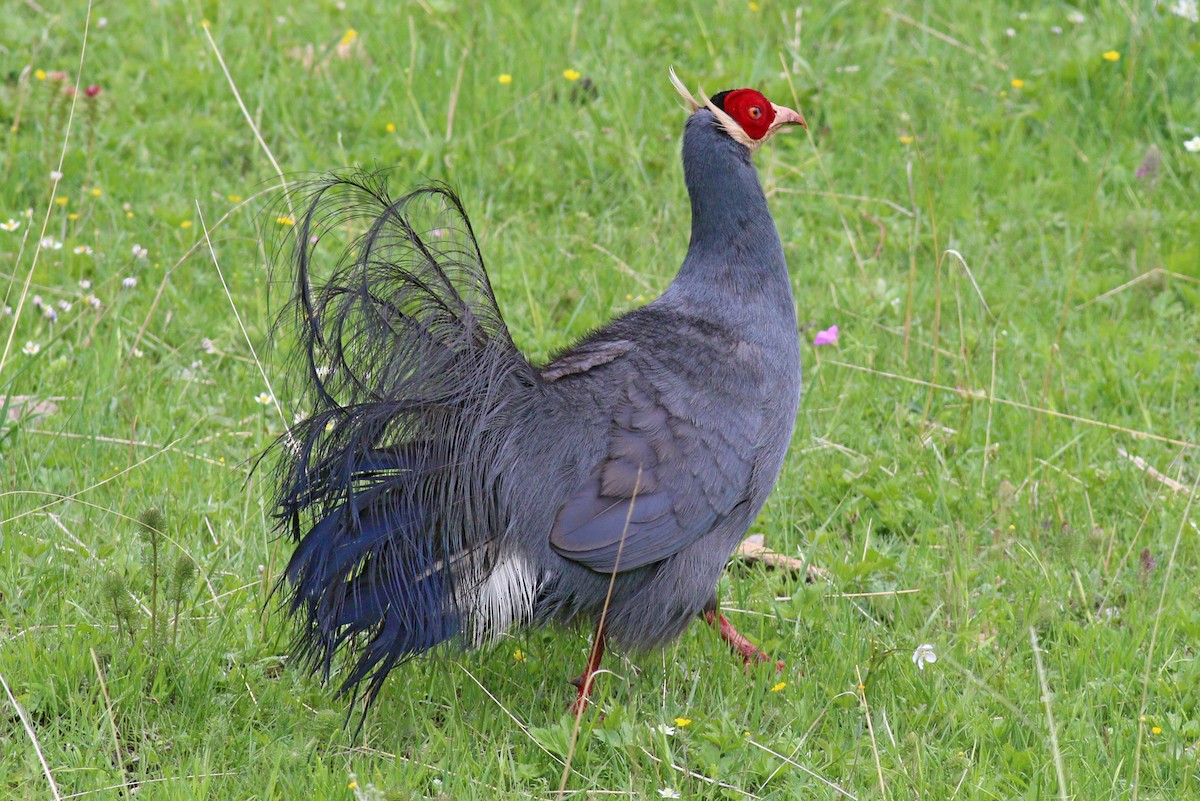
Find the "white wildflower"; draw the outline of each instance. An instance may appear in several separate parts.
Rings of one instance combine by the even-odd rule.
[[[260,404],[265,406],[270,404],[272,400],[271,395],[265,392],[262,392],[255,397],[256,402]]]
[[[19,228],[20,224],[19,222],[11,218],[10,218],[4,223],[0,223],[0,229],[2,229],[10,232],[15,231]]]
[[[50,179],[55,182],[60,181],[63,177],[63,173],[58,170],[53,170],[50,174]]]
[[[148,254],[148,250],[140,245],[136,243],[132,248],[132,254],[135,258],[142,259],[146,258]]]
[[[72,307],[71,303],[65,300],[60,300],[58,304],[59,309],[64,312],[69,312]]]
[[[136,277],[129,276],[122,280],[122,287],[126,289],[131,289],[137,286],[137,281]]]
[[[659,724],[653,727],[656,732],[666,736],[672,736],[676,733],[676,728],[667,724]]]
[[[76,255],[90,255],[94,252],[91,247],[86,245],[79,245],[74,248],[73,251]]]
[[[141,349],[134,347],[131,352],[134,357],[139,358],[144,357],[144,353]]]
[[[98,310],[102,307],[102,303],[94,294],[89,294],[83,300],[94,309]]]
[[[1200,136],[1196,136],[1183,143],[1186,150],[1190,152],[1200,152]]]
[[[29,340],[22,349],[24,354],[32,356],[38,354],[40,351],[40,344]]]
[[[917,665],[919,669],[923,671],[926,664],[934,664],[937,660],[937,656],[931,644],[921,644],[915,650],[912,656],[913,663]]]
[[[1170,6],[1169,11],[1173,14],[1194,23],[1200,22],[1200,9],[1196,0],[1178,0]]]
[[[52,306],[46,305],[43,309],[43,314],[45,318],[51,322],[56,322],[58,318],[58,313]]]
[[[202,339],[200,347],[205,353],[212,354],[216,351],[213,341],[209,338],[206,337]]]
[[[43,300],[41,296],[35,294],[31,300],[32,305],[39,308],[43,305]]]
[[[90,290],[92,287],[92,282],[88,279],[81,279],[78,283],[80,289],[85,290]]]
[[[681,798],[680,792],[671,787],[665,787],[658,790],[658,794],[661,798],[668,799],[677,799]]]
[[[44,249],[58,250],[62,248],[62,242],[57,241],[50,237],[46,237],[40,240],[40,246]]]
[[[1067,16],[1068,21],[1075,25],[1083,24],[1086,20],[1086,16],[1077,10],[1072,10]]]

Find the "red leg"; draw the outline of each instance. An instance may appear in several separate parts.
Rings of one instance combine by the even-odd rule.
[[[572,680],[571,684],[578,688],[578,696],[571,705],[570,712],[575,717],[581,716],[587,708],[595,679],[595,675],[599,668],[604,651],[604,633],[601,626],[597,626],[591,650],[585,670],[580,676]]]
[[[770,661],[770,657],[736,629],[725,616],[713,610],[709,610],[704,613],[706,622],[717,628],[721,638],[729,644],[734,653],[742,658],[744,664],[748,666],[752,663],[762,663]],[[781,673],[785,671],[787,665],[781,660],[775,664],[776,673]]]

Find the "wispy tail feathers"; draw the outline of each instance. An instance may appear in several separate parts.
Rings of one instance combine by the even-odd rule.
[[[301,200],[305,211],[295,224],[291,255],[296,273],[292,307],[297,338],[292,376],[303,376],[299,392],[311,411],[280,443],[279,517],[298,542],[282,584],[291,613],[301,621],[297,651],[313,669],[328,677],[338,649],[356,651],[341,688],[354,691],[365,679],[367,701],[374,697],[387,673],[400,662],[479,625],[470,602],[500,558],[492,546],[503,527],[489,468],[502,444],[510,405],[537,381],[532,368],[513,344],[498,307],[472,230],[458,198],[444,185],[427,186],[393,201],[381,177],[359,173],[311,182]],[[328,278],[318,279],[312,269],[317,248],[337,239],[351,239]]]

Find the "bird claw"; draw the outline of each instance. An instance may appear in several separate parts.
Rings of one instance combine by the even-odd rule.
[[[711,611],[704,614],[707,622],[717,628],[720,636],[743,661],[745,671],[749,671],[752,665],[765,663],[771,661],[771,657],[738,631],[727,618],[723,615]],[[786,671],[786,663],[782,660],[776,660],[775,665],[775,674],[781,674]]]

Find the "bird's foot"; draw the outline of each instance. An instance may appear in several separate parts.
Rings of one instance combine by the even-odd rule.
[[[581,716],[586,712],[590,702],[588,696],[584,694],[581,687],[580,693],[570,705],[568,709],[570,714],[573,718],[577,718]]]
[[[714,611],[707,611],[705,615],[706,622],[717,628],[720,636],[731,648],[736,655],[740,657],[747,668],[753,664],[759,664],[771,661],[771,657],[759,648],[750,640],[738,631],[725,616]],[[775,673],[780,674],[786,670],[786,663],[780,659],[775,661]]]

